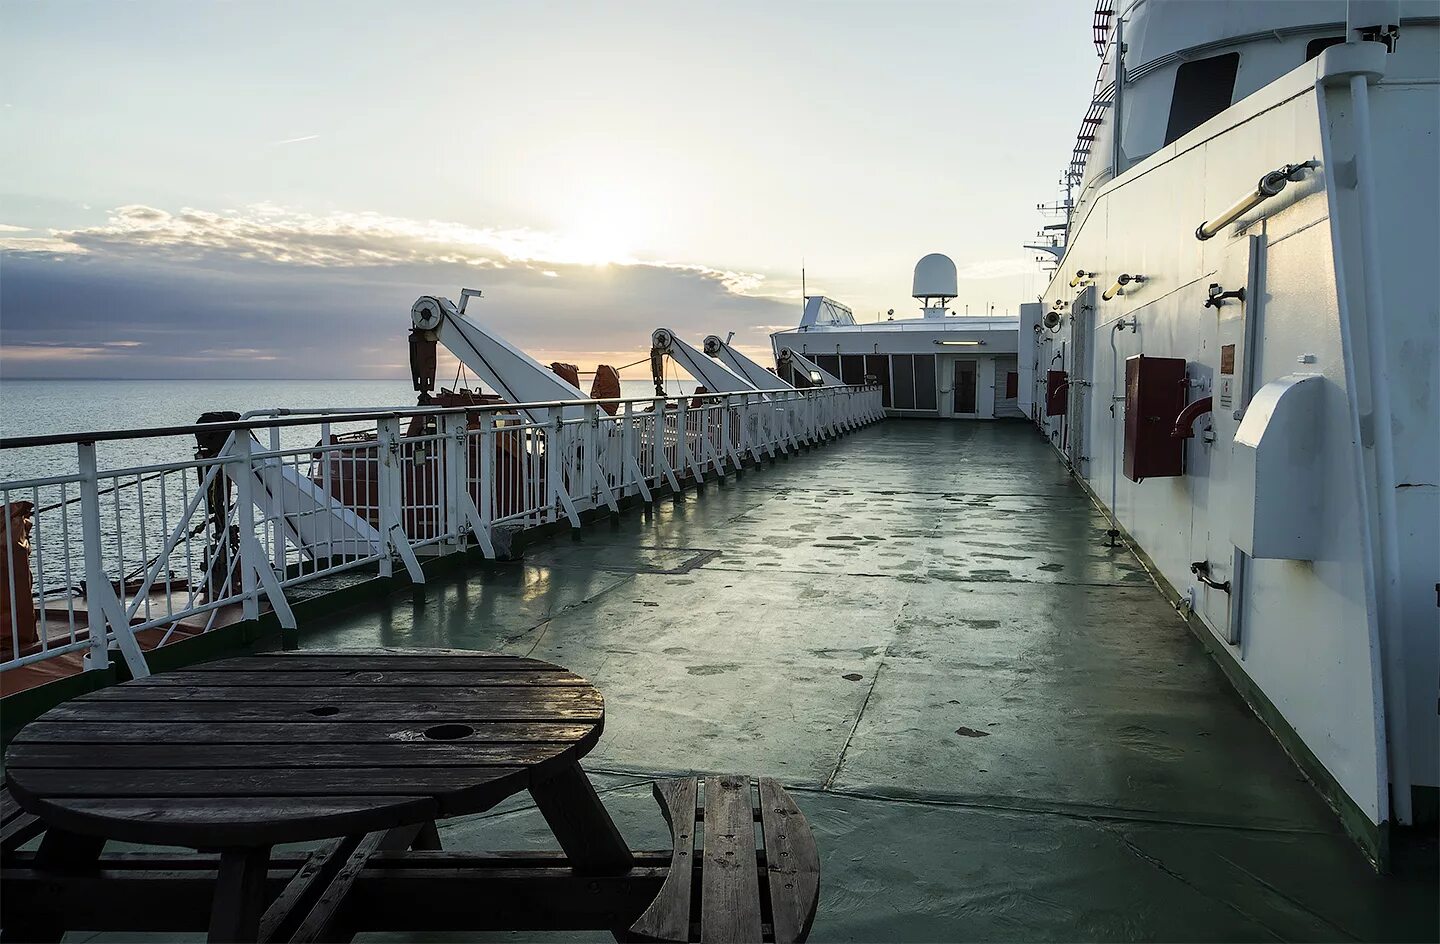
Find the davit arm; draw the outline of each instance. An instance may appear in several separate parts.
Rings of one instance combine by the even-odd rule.
[[[736,351],[727,343],[716,335],[710,335],[704,339],[704,353],[720,362],[734,373],[742,377],[759,390],[791,390],[795,388],[770,371]]]
[[[583,400],[588,398],[586,394],[499,336],[463,317],[465,304],[480,293],[469,289],[462,291],[462,303],[459,309],[448,298],[421,296],[412,307],[411,358],[417,389],[429,391],[434,387],[434,344],[443,344],[471,371],[505,400],[513,404]],[[565,419],[574,419],[583,415],[584,407],[568,406],[561,409]],[[425,346],[429,345],[428,372],[424,369],[427,356]],[[543,419],[526,412],[531,421]]]

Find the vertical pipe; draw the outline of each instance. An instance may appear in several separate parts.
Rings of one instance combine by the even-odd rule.
[[[1393,815],[1399,823],[1412,822],[1408,727],[1406,721],[1405,674],[1397,509],[1395,498],[1396,479],[1388,365],[1387,332],[1383,293],[1383,272],[1380,259],[1375,180],[1367,76],[1358,73],[1349,79],[1354,118],[1355,151],[1366,329],[1368,334],[1370,418],[1375,462],[1380,567],[1376,576],[1377,594],[1381,602],[1381,639],[1384,649],[1386,714],[1389,724],[1389,758]]]
[[[1123,30],[1124,14],[1123,10],[1117,10],[1114,45],[1116,59],[1112,114],[1112,177],[1119,177],[1124,171],[1124,154],[1122,138],[1124,83],[1125,79]]]

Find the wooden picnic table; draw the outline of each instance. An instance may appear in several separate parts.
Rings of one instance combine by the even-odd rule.
[[[257,940],[265,907],[265,881],[272,845],[398,831],[418,848],[438,848],[434,820],[480,812],[528,788],[574,869],[610,875],[631,867],[633,857],[578,763],[598,741],[604,722],[604,699],[586,680],[550,663],[520,657],[448,650],[302,651],[234,658],[102,689],[56,707],[23,729],[5,753],[6,780],[18,804],[48,826],[36,861],[63,873],[92,867],[107,839],[220,852],[220,865],[210,923],[211,940]],[[56,928],[34,928],[38,937],[53,936]]]

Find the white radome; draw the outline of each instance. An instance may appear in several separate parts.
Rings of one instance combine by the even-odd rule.
[[[917,263],[914,270],[912,297],[919,299],[936,298],[949,299],[957,296],[957,272],[955,264],[948,256],[940,253],[931,253],[921,258]]]

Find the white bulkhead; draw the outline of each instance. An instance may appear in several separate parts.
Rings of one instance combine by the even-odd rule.
[[[1434,285],[1440,231],[1440,32],[1433,4],[1370,2],[1225,3],[1196,0],[1143,0],[1126,5],[1112,23],[1091,137],[1076,148],[1085,165],[1059,268],[1037,307],[1027,307],[1021,329],[1034,420],[1171,589],[1240,687],[1342,814],[1369,823],[1372,850],[1385,826],[1432,818],[1440,770],[1440,657],[1435,582],[1440,566],[1440,305]],[[1126,359],[1138,356],[1184,359],[1184,402],[1204,411],[1178,446],[1181,474],[1132,481],[1126,477]],[[1124,79],[1115,89],[1113,45],[1118,32],[1126,46]],[[1279,170],[1279,188],[1272,195],[1256,182]],[[1057,409],[1046,410],[1047,392],[1062,382]],[[1124,130],[1117,150],[1111,132],[1118,112]]]

